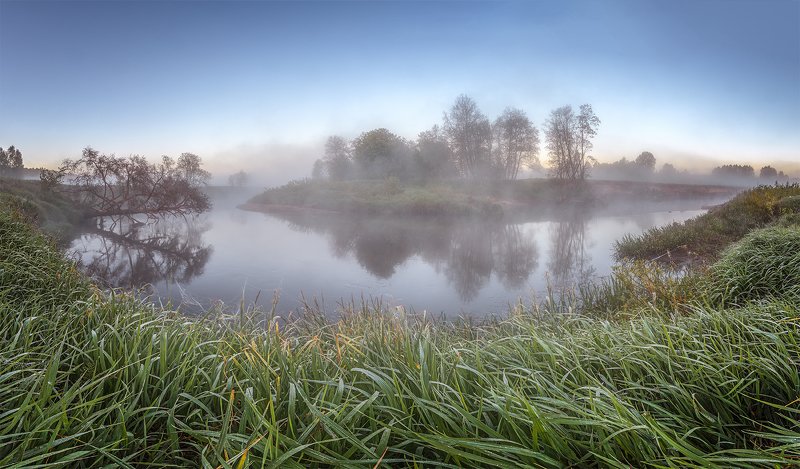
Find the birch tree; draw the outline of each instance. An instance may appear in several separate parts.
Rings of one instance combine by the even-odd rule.
[[[549,157],[548,161],[552,178],[568,180],[583,180],[587,178],[591,163],[595,161],[590,152],[593,146],[592,141],[596,134],[600,121],[594,113],[590,104],[580,105],[580,113],[576,115],[570,105],[554,109],[545,124],[545,135]]]

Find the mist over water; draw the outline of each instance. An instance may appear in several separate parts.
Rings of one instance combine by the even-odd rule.
[[[274,215],[240,210],[235,206],[254,192],[238,190],[213,194],[214,209],[197,217],[169,217],[151,225],[105,219],[72,241],[70,250],[90,275],[108,287],[141,288],[163,303],[170,302],[188,314],[199,314],[220,301],[231,308],[253,303],[258,295],[261,307],[269,308],[274,294],[279,295],[278,312],[284,314],[299,308],[302,299],[318,299],[331,314],[342,301],[380,300],[383,304],[431,314],[483,316],[506,313],[510,304],[527,303],[550,287],[558,289],[610,274],[613,263],[613,243],[625,235],[704,214],[703,206],[722,201],[705,199],[671,204],[679,210],[667,210],[664,205],[628,205],[595,210],[571,210],[549,211],[539,219],[512,222],[479,220],[445,220],[416,217],[393,218],[293,213]]]

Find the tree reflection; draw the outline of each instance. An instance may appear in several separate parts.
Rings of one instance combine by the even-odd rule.
[[[73,244],[72,252],[88,275],[103,286],[114,287],[137,288],[166,280],[184,283],[201,274],[212,252],[212,248],[203,242],[203,233],[211,227],[204,217],[163,217],[152,223],[142,223],[129,217],[118,219],[107,217],[96,220],[96,225],[86,230]]]
[[[352,255],[362,267],[376,277],[386,279],[394,275],[397,268],[409,258],[416,255],[442,272],[464,302],[472,301],[489,281],[493,273],[506,288],[517,289],[523,286],[538,265],[538,252],[534,240],[522,233],[518,225],[510,225],[434,220],[423,218],[407,217],[402,219],[351,217],[336,215],[285,213],[276,215],[287,221],[294,230],[318,232],[327,236],[333,253],[340,257]]]
[[[552,277],[553,286],[560,290],[588,281],[595,273],[595,269],[592,265],[587,249],[586,233],[588,220],[585,214],[577,212],[566,215],[564,219],[554,222],[550,238],[552,242],[548,265],[548,270]]]

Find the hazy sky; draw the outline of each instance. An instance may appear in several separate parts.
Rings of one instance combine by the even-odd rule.
[[[594,154],[605,162],[651,150],[661,162],[672,159],[679,167],[694,162],[747,161],[753,164],[800,161],[800,0],[447,2],[344,2],[176,1],[170,2],[0,1],[0,146],[16,145],[23,150],[27,165],[51,165],[90,144],[101,152],[153,156],[191,151],[204,157],[213,172],[226,175],[246,165],[277,179],[307,175],[327,135],[334,133],[349,137],[382,126],[408,138],[440,121],[442,114],[462,92],[473,97],[487,116],[494,118],[507,106],[521,107],[539,127],[554,107],[590,103],[602,121]]]

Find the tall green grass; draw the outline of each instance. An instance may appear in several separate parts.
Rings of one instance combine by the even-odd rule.
[[[800,302],[800,228],[772,227],[752,232],[724,252],[719,262],[714,265],[711,271],[710,297],[718,303],[741,304],[751,301],[774,297],[793,298]]]
[[[0,210],[15,212],[21,215],[31,222],[37,225],[60,243],[65,243],[71,240],[74,233],[85,220],[84,214],[73,202],[55,192],[43,190],[38,181],[6,179],[0,178]]]
[[[0,467],[641,467],[789,467],[800,462],[800,311],[796,302],[777,298],[763,304],[725,310],[700,305],[681,315],[647,315],[611,320],[572,315],[544,317],[527,309],[486,324],[438,323],[381,309],[380,305],[349,307],[334,321],[310,305],[301,320],[289,321],[252,312],[233,318],[191,320],[120,294],[107,295],[96,290],[29,225],[9,213],[0,213],[0,432]]]

